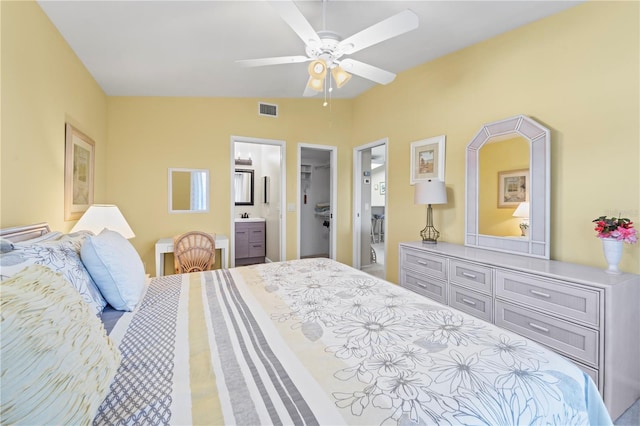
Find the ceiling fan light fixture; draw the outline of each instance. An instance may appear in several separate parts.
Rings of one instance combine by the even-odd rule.
[[[315,60],[310,63],[308,68],[309,74],[313,79],[321,80],[325,78],[327,70],[326,63],[322,60]]]
[[[323,79],[313,78],[314,77],[310,78],[308,83],[308,87],[318,92],[322,92],[323,90]]]
[[[332,68],[331,72],[334,80],[335,80],[336,84],[337,87],[340,88],[346,84],[351,78],[351,74],[347,73],[344,69],[339,66],[335,66],[337,67]]]

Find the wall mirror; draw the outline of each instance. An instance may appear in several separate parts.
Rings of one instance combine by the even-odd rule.
[[[209,170],[203,169],[169,168],[168,173],[168,205],[170,213],[201,213],[209,211]]]
[[[550,253],[550,131],[527,116],[520,115],[484,125],[467,146],[466,161],[465,245],[505,252],[549,259]],[[522,202],[528,202],[528,219],[518,212],[527,205]],[[527,225],[520,228],[523,221]]]
[[[246,169],[235,169],[234,180],[235,205],[254,205],[254,170]]]

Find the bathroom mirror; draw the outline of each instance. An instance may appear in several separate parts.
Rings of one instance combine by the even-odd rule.
[[[235,169],[234,180],[235,205],[254,205],[254,171],[249,169]]]
[[[203,213],[209,211],[209,171],[204,169],[168,168],[168,203],[169,213]]]
[[[467,146],[466,163],[465,245],[494,250],[548,259],[550,254],[550,131],[527,116],[520,115],[484,125]],[[526,231],[521,231],[519,225],[524,219],[513,216],[516,209],[522,202],[529,202],[529,216]]]

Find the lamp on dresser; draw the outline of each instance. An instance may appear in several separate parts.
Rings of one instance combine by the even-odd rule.
[[[521,232],[521,236],[524,237],[528,235],[529,221],[529,202],[521,202],[513,213],[513,217],[522,218],[522,222],[519,225]]]
[[[78,221],[71,231],[72,232],[83,230],[87,230],[92,232],[97,235],[105,228],[120,233],[124,238],[129,239],[134,238],[135,235],[124,217],[116,205],[93,204]]]
[[[446,204],[447,202],[446,187],[444,182],[436,179],[429,179],[429,180],[417,182],[414,187],[414,204],[424,204],[428,205],[427,210],[427,220],[425,228],[419,232],[423,243],[428,244],[436,244],[439,237],[439,233],[433,225],[432,206],[434,204]]]

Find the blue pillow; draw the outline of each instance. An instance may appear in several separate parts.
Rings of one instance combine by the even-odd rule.
[[[0,238],[0,253],[4,253],[12,251],[14,248],[12,242],[3,238]]]
[[[81,259],[103,296],[110,305],[117,310],[133,311],[142,297],[146,279],[145,275],[144,266],[137,252],[130,242],[117,232],[105,229],[99,235],[88,237],[81,248]]]

